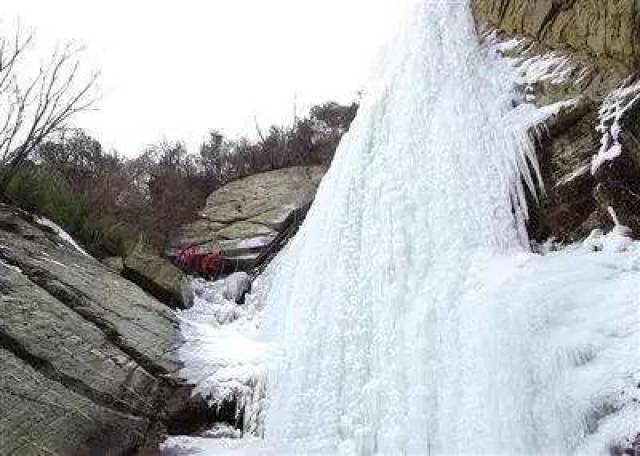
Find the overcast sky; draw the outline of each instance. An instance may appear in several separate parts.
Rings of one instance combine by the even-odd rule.
[[[295,99],[300,114],[312,103],[331,99],[344,102],[352,100],[366,78],[372,58],[393,27],[407,0],[185,0],[178,1],[147,0],[2,0],[3,29],[18,16],[24,25],[35,29],[41,47],[73,38],[86,44],[91,62],[102,70],[100,111],[82,116],[77,125],[87,128],[106,145],[128,155],[135,155],[148,144],[163,138],[185,140],[190,147],[196,147],[209,129],[219,128],[229,135],[254,134],[254,115],[263,128],[272,123],[291,123]]]

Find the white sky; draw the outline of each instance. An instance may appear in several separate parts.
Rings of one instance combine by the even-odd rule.
[[[147,0],[2,0],[0,11],[3,28],[19,16],[23,25],[34,28],[41,46],[73,39],[86,43],[90,59],[102,70],[100,111],[82,116],[76,124],[87,129],[107,146],[127,155],[135,155],[148,144],[163,138],[185,140],[191,148],[196,147],[209,129],[219,128],[229,135],[254,134],[254,115],[264,129],[272,123],[289,123],[293,117],[293,106],[296,99],[299,114],[305,112],[310,103],[329,100],[350,101],[366,79],[371,61],[393,27],[407,0],[183,0],[179,1]]]

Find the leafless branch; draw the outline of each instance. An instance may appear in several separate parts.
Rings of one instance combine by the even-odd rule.
[[[0,194],[4,193],[9,183],[20,166],[47,137],[65,128],[71,119],[79,113],[93,108],[98,100],[95,94],[99,72],[93,72],[87,76],[82,73],[82,53],[84,49],[69,42],[60,49],[56,49],[47,60],[34,71],[30,71],[24,61],[35,52],[33,34],[24,34],[18,25],[15,32],[10,36],[0,35]]]

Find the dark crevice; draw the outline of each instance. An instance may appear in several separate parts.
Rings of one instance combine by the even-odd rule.
[[[0,347],[5,349],[30,366],[39,373],[50,380],[60,384],[66,388],[100,406],[113,411],[126,414],[131,416],[144,418],[131,409],[125,401],[102,392],[95,390],[78,379],[71,377],[59,371],[47,360],[39,357],[28,351],[16,340],[0,329]]]
[[[166,370],[159,366],[151,359],[126,343],[111,322],[101,318],[87,310],[83,305],[82,297],[77,296],[65,287],[52,286],[45,279],[30,277],[31,280],[79,315],[84,319],[92,323],[103,332],[107,340],[117,347],[151,375],[156,377],[167,374]]]
[[[557,18],[561,12],[566,11],[572,8],[577,0],[552,0],[551,8],[543,20],[538,33],[537,37],[538,41],[543,41],[548,31],[552,24]]]
[[[125,266],[121,273],[122,277],[137,285],[162,303],[173,309],[184,308],[186,307],[182,301],[181,297],[161,286],[157,283],[134,269],[128,268],[125,262]]]
[[[68,308],[79,315],[85,320],[95,325],[105,335],[106,339],[117,347],[151,375],[157,377],[169,374],[166,370],[157,364],[150,358],[132,347],[122,340],[122,337],[111,323],[106,320],[101,318],[85,309],[84,301],[90,298],[81,295],[76,289],[72,291],[61,283],[50,280],[45,271],[35,269],[16,262],[12,259],[5,256],[0,251],[0,258],[9,264],[16,266],[21,268],[26,276],[34,283]]]
[[[503,22],[506,15],[506,13],[510,3],[510,0],[502,0],[504,1],[500,2],[498,7],[499,11],[498,26]]]
[[[538,41],[543,41],[548,29],[552,23],[556,19],[559,14],[561,10],[560,6],[557,2],[553,2],[551,8],[543,20],[538,31],[537,38]]]

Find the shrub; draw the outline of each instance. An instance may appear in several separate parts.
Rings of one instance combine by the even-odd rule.
[[[131,234],[125,223],[112,217],[105,217],[100,214],[100,210],[93,205],[87,196],[75,190],[59,172],[45,165],[40,165],[30,162],[21,168],[11,181],[7,190],[8,198],[26,210],[32,211],[53,220],[73,236],[77,238],[87,250],[98,257],[114,255],[123,255],[132,243]]]
[[[298,120],[290,127],[271,127],[257,142],[246,139],[229,140],[214,129],[201,147],[198,155],[190,154],[183,143],[164,141],[149,147],[137,158],[128,160],[114,153],[106,153],[100,143],[79,129],[64,130],[38,146],[31,161],[25,162],[9,183],[5,196],[25,209],[44,215],[59,224],[95,256],[126,256],[141,238],[157,251],[163,251],[174,231],[181,226],[192,221],[210,193],[232,180],[257,173],[290,166],[329,163],[340,139],[348,129],[357,109],[357,104],[346,106],[327,102],[311,109],[309,116]],[[205,269],[214,270],[215,262],[210,257]]]

